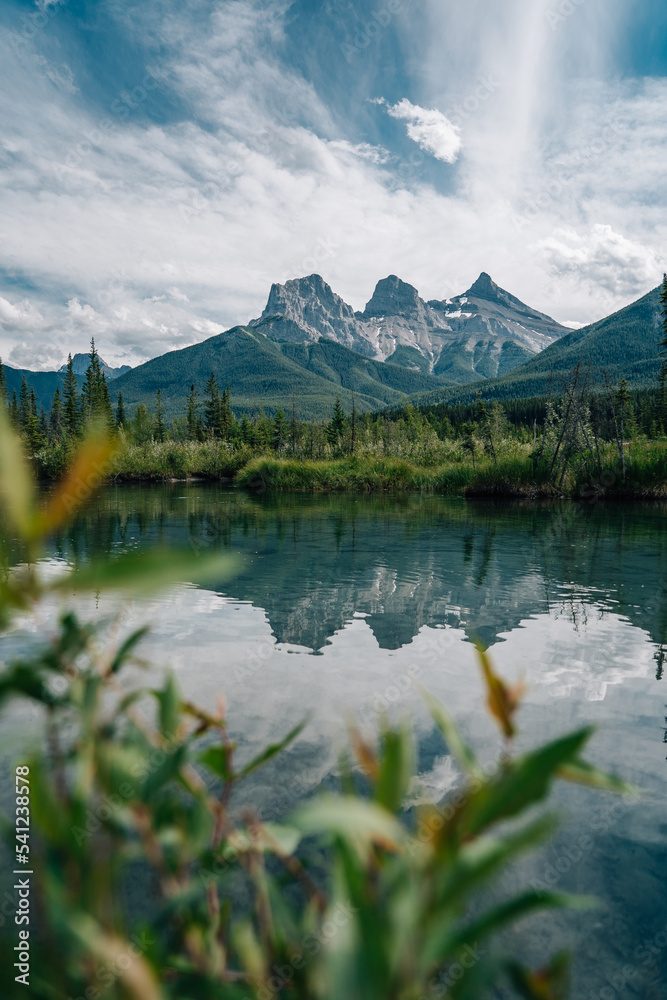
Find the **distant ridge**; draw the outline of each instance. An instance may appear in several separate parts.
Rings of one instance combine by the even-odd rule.
[[[590,367],[592,376],[601,384],[606,376],[613,384],[626,377],[630,388],[641,388],[655,385],[661,364],[658,344],[661,338],[660,286],[612,315],[578,330],[570,332],[536,356],[505,375],[470,387],[452,387],[420,395],[413,401],[422,404],[471,402],[479,389],[487,399],[522,398],[559,392],[563,380],[579,361]]]

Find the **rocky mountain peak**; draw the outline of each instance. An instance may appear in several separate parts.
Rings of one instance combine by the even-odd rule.
[[[354,319],[354,313],[351,307],[339,296],[331,288],[318,273],[304,277],[288,280],[284,285],[272,284],[267,305],[262,315],[262,319],[276,315],[288,315],[296,310],[300,318],[304,319],[304,311],[318,311],[324,306],[328,313],[340,319]]]
[[[72,359],[74,373],[78,376],[84,376],[90,363],[90,354],[76,353]],[[131,366],[125,365],[116,368],[110,367],[100,356],[99,360],[101,369],[105,375],[107,379],[113,379],[119,377],[127,372],[131,370]],[[65,373],[67,369],[67,364],[64,364],[57,370],[61,373]]]
[[[468,290],[463,295],[474,297],[493,300],[498,299],[498,294],[501,290],[497,284],[492,279],[488,273],[482,272],[478,278]]]
[[[372,297],[367,304],[362,315],[366,317],[395,316],[408,316],[422,312],[425,305],[416,288],[400,279],[393,274],[378,282]]]

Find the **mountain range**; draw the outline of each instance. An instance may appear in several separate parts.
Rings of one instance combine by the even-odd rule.
[[[568,330],[549,317],[532,309],[494,283],[484,271],[474,284],[463,294],[452,299],[424,301],[415,288],[393,275],[379,281],[363,312],[356,312],[316,274],[272,286],[266,308],[259,319],[251,321],[250,326],[277,342],[314,343],[324,338],[332,340],[363,355],[441,377],[453,385],[504,374],[566,334]]]
[[[85,376],[90,361],[89,354],[77,353],[72,357],[73,371],[79,377]],[[131,370],[131,366],[125,365],[116,368],[110,367],[100,356],[99,360],[101,369],[108,380],[112,380],[122,375]],[[58,371],[61,375],[67,371],[67,364],[63,364]]]
[[[193,382],[201,393],[212,370],[221,386],[229,384],[234,410],[254,413],[263,407],[270,413],[295,401],[301,417],[322,417],[330,413],[337,395],[349,411],[354,397],[359,410],[374,410],[399,405],[406,397],[417,404],[469,401],[482,386],[486,397],[498,399],[558,392],[558,378],[582,359],[614,381],[624,375],[633,387],[652,383],[659,369],[660,311],[658,288],[612,316],[574,332],[521,302],[483,273],[466,292],[451,299],[424,301],[415,288],[393,275],[379,281],[363,312],[355,312],[318,274],[273,285],[262,316],[187,348],[170,352],[130,370],[105,367],[107,377],[114,380],[113,395],[121,391],[130,411],[141,402],[153,408],[157,389],[161,389],[168,417],[184,412],[186,394]],[[8,389],[18,391],[24,374],[39,399],[47,408],[57,385],[62,385],[64,367],[58,372],[31,372],[5,367]],[[86,354],[73,358],[80,379],[88,363]]]

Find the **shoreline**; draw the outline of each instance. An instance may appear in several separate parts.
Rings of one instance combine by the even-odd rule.
[[[331,462],[301,463],[286,459],[254,459],[234,474],[197,473],[181,476],[119,471],[104,478],[104,485],[214,483],[256,494],[271,493],[303,493],[309,495],[343,494],[364,495],[413,495],[420,494],[456,496],[471,500],[544,501],[566,500],[595,503],[602,500],[622,502],[654,502],[667,500],[667,481],[653,484],[622,483],[617,481],[607,486],[594,483],[576,484],[560,489],[549,483],[512,479],[500,472],[497,476],[487,469],[469,476],[460,476],[463,470],[450,466],[430,468],[412,467],[408,469],[400,462],[397,476],[392,476],[391,459],[375,463],[364,462],[364,468],[359,472],[353,468],[341,468],[341,463]]]

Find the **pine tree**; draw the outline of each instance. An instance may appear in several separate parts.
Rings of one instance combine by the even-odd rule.
[[[93,337],[89,354],[89,363],[82,388],[82,405],[84,417],[89,420],[104,421],[110,430],[114,430],[115,422],[106,377],[102,369],[98,353],[95,346],[95,342]]]
[[[273,430],[272,441],[274,449],[280,454],[282,450],[285,438],[286,422],[285,415],[281,407],[279,407],[274,418],[273,425]]]
[[[356,400],[354,390],[352,394],[351,428],[351,434],[350,451],[354,456],[356,445],[356,425],[357,421],[356,404]]]
[[[50,435],[53,440],[59,440],[62,434],[63,422],[63,413],[60,390],[58,386],[55,391],[51,406],[49,421],[49,427]]]
[[[0,359],[0,406],[7,406],[9,401],[9,395],[7,387],[5,370],[1,358]]]
[[[664,274],[660,295],[661,317],[662,315],[661,327],[663,338],[659,345],[661,348],[667,348],[667,274]],[[660,353],[667,353],[666,350]]]
[[[332,447],[338,447],[345,432],[346,424],[346,417],[339,397],[337,396],[332,418],[327,427],[327,438]]]
[[[476,392],[476,403],[479,425],[484,437],[487,449],[492,455],[494,462],[497,466],[497,458],[496,454],[491,421],[486,405],[482,397],[481,392]]]
[[[253,428],[248,418],[247,414],[244,413],[240,425],[240,430],[241,440],[245,443],[251,444],[254,443],[254,437]]]
[[[634,429],[634,413],[626,379],[622,378],[614,398],[614,414],[617,442],[622,469],[622,479],[625,483],[626,475],[625,438],[627,429]]]
[[[205,405],[205,425],[209,434],[215,438],[222,437],[222,402],[216,377],[212,370],[206,385],[206,391],[208,398]]]
[[[290,432],[291,452],[293,456],[295,454],[296,446],[297,423],[296,422],[296,405],[295,394],[293,391],[292,396],[291,421],[290,422]]]
[[[194,440],[199,437],[201,421],[200,422],[199,411],[200,405],[198,399],[198,392],[193,384],[191,384],[190,391],[187,398],[186,423],[188,436],[190,440]]]
[[[19,427],[19,409],[16,391],[14,390],[12,395],[12,399],[9,408],[9,412],[10,418],[14,426],[17,428]]]
[[[20,401],[19,406],[19,425],[22,431],[27,432],[29,427],[31,414],[30,395],[30,391],[28,387],[25,375],[23,375],[19,397]]]
[[[226,387],[221,396],[220,407],[220,420],[222,438],[229,439],[234,425],[234,415],[231,406],[231,399],[229,382]]]
[[[119,391],[116,411],[115,420],[116,426],[120,429],[124,429],[127,421],[122,392]]]
[[[663,434],[667,431],[667,362],[663,361],[660,373],[658,380],[659,384],[659,388],[657,404],[657,420]]]
[[[70,352],[68,359],[63,388],[64,414],[64,427],[68,434],[73,437],[77,436],[80,428],[80,412],[78,398],[78,385],[77,378],[74,372],[73,367],[72,357]]]
[[[110,433],[115,430],[115,418],[110,396],[108,385],[104,372],[102,372],[100,388],[101,392],[99,410],[99,417],[104,420]]]
[[[144,403],[140,403],[137,408],[131,425],[132,437],[135,443],[141,445],[145,444],[151,439],[153,432],[153,420]]]
[[[154,434],[156,441],[162,443],[166,437],[166,426],[164,421],[165,411],[162,401],[162,394],[160,389],[157,389],[154,428]]]

